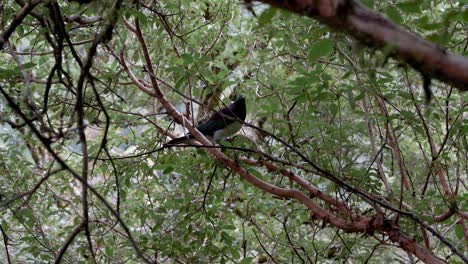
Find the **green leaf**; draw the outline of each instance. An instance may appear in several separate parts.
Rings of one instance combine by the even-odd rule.
[[[9,228],[9,227],[8,223],[4,220],[2,220],[1,227],[3,228],[4,232],[8,232]]]
[[[313,44],[309,49],[309,51],[308,58],[310,62],[312,62],[321,57],[330,55],[333,51],[334,47],[334,41],[331,39],[322,39]]]
[[[239,250],[235,247],[231,247],[231,251],[230,249],[231,254],[234,259],[239,259],[241,256]]]
[[[464,236],[464,232],[462,227],[460,226],[462,225],[457,224],[455,227],[455,233],[458,239],[462,240]]]
[[[20,75],[21,72],[20,72],[19,68],[15,67],[17,68],[9,69],[4,69],[0,70],[0,79],[5,79],[13,77]]]
[[[181,56],[183,60],[184,64],[186,64],[187,65],[192,63],[193,61],[193,57],[189,54],[182,54]]]
[[[385,11],[386,15],[394,22],[398,24],[401,24],[403,21],[403,19],[401,15],[399,10],[394,6],[389,6]]]
[[[407,121],[412,122],[417,122],[417,119],[415,118],[415,114],[412,113],[412,112],[404,110],[403,110],[400,112]]]
[[[338,106],[336,104],[332,103],[331,105],[330,103],[330,111],[333,116],[337,116],[336,115],[338,112]]]
[[[264,26],[271,23],[271,21],[276,14],[277,13],[277,9],[272,7],[270,7],[261,14],[258,19],[258,23],[260,26]]]
[[[246,257],[248,258],[244,258],[240,263],[241,264],[248,264],[253,263],[252,260],[253,262],[253,258],[251,257]]]
[[[460,134],[464,136],[467,135],[468,135],[468,124],[466,124],[461,127],[461,131]]]
[[[398,3],[397,6],[402,10],[407,13],[418,13],[420,12],[422,0],[409,0],[411,1],[407,1],[400,3]]]
[[[460,200],[461,201],[460,204],[460,210],[466,211],[467,209],[468,211],[468,194],[463,194],[463,195]]]
[[[168,174],[174,171],[174,168],[170,165],[169,165],[163,170],[163,174]]]
[[[468,22],[468,8],[465,8],[462,12],[461,11],[459,16],[461,21],[466,22]]]
[[[188,82],[187,76],[183,75],[185,76],[180,77],[178,81],[176,82],[175,87],[177,89],[183,88],[181,87],[187,83],[185,82]]]
[[[361,2],[366,6],[371,9],[375,8],[374,7],[374,0],[362,0]]]
[[[261,178],[262,176],[262,175],[259,171],[252,167],[250,167],[249,169],[248,167],[248,172],[249,172],[253,175],[258,178]]]
[[[115,248],[110,246],[109,246],[105,248],[105,251],[106,255],[110,256],[114,256],[115,250]]]
[[[36,64],[32,62],[28,62],[28,63],[23,64],[23,68],[25,69],[29,69],[34,67],[35,65],[36,67]]]
[[[41,260],[42,260],[46,262],[48,262],[54,258],[49,254],[41,254],[40,256]]]

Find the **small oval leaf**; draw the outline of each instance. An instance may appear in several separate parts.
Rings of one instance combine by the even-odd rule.
[[[325,56],[327,56],[332,53],[334,48],[334,44],[333,40],[329,39],[322,39],[315,43],[311,46],[309,52],[308,57],[310,61],[314,61],[320,57]]]

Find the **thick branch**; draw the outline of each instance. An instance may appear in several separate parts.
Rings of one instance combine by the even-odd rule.
[[[258,161],[252,158],[241,157],[237,159],[248,164],[257,166],[261,165],[266,167],[270,172],[277,172],[287,177],[293,181],[297,182],[302,187],[309,191],[312,197],[317,197],[325,202],[330,205],[334,206],[342,212],[346,218],[352,217],[352,219],[359,219],[360,216],[352,215],[351,211],[346,204],[342,203],[326,193],[321,191],[308,181],[291,171],[283,168],[271,162],[260,160],[262,161]]]
[[[443,48],[436,45],[397,25],[378,13],[370,10],[355,0],[300,0],[292,1],[258,0],[261,2],[267,3],[277,7],[314,18],[336,30],[347,33],[362,43],[378,48],[391,47],[392,49],[390,55],[395,58],[407,63],[425,76],[447,82],[464,91],[468,90],[468,58],[454,54]]]
[[[21,24],[23,20],[34,8],[36,6],[42,2],[42,0],[32,0],[25,4],[22,8],[15,16],[13,20],[7,28],[1,35],[0,33],[0,51],[1,51],[11,35],[17,27]]]

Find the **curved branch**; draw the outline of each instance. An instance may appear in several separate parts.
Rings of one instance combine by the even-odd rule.
[[[252,158],[243,157],[239,157],[238,160],[246,163],[252,165],[260,166],[265,166],[269,172],[273,173],[278,172],[283,175],[287,177],[293,181],[297,182],[300,186],[309,191],[312,197],[317,197],[322,200],[328,204],[333,206],[340,210],[346,218],[359,219],[360,216],[351,213],[351,211],[346,204],[342,203],[326,193],[321,191],[316,187],[308,181],[296,174],[290,170],[285,169],[273,163],[266,161],[262,160],[258,161]]]
[[[373,47],[382,48],[391,47],[390,57],[391,56],[410,65],[418,71],[424,76],[437,79],[451,84],[463,91],[468,91],[468,58],[466,57],[454,54],[443,48],[397,25],[377,12],[371,11],[355,0],[299,0],[293,1],[259,0],[261,2],[267,3],[277,7],[314,18],[338,31],[344,32],[353,37],[360,42]]]
[[[61,261],[68,248],[75,238],[80,232],[84,230],[85,224],[86,223],[82,221],[79,225],[75,227],[70,235],[60,249],[55,259],[54,263],[61,263]]]
[[[9,238],[5,232],[2,226],[0,224],[0,230],[2,234],[5,248],[7,259],[7,263],[9,264],[11,263],[10,254],[8,248],[8,242]]]

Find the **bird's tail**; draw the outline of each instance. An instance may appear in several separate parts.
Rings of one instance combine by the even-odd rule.
[[[186,143],[192,139],[193,139],[193,136],[189,135],[186,136],[177,138],[171,140],[165,144],[163,145],[168,146],[175,145],[183,143]]]

